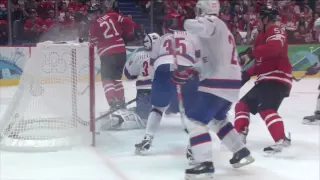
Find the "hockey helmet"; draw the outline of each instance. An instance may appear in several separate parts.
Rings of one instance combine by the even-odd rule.
[[[195,14],[196,16],[213,15],[219,15],[220,9],[220,5],[219,0],[200,0],[196,3],[195,10]]]
[[[278,10],[275,8],[271,6],[266,5],[262,3],[258,3],[261,5],[261,9],[259,15],[260,13],[260,17],[262,20],[266,18],[267,17],[268,17],[268,21],[276,21],[279,14]]]
[[[88,14],[93,13],[101,12],[102,10],[100,6],[101,5],[95,4],[93,5],[92,5],[87,8],[87,12]]]
[[[149,33],[151,34],[146,34],[146,35],[143,41],[143,45],[145,50],[150,50],[151,52],[154,43],[161,37],[156,33]]]

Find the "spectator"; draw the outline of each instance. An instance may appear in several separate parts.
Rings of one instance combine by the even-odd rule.
[[[232,29],[234,27],[238,28],[237,29],[237,31],[244,31],[244,23],[242,19],[239,19],[239,16],[235,15],[232,17],[231,23],[230,21],[229,26],[229,28]]]
[[[71,14],[72,11],[66,11],[64,16],[60,22],[63,27],[63,29],[67,29],[70,30],[75,28],[75,22],[74,18]]]
[[[315,13],[316,13],[320,14],[320,0],[315,0],[315,9],[314,7]]]
[[[310,43],[314,41],[313,38],[311,30],[307,29],[305,25],[306,24],[300,23],[302,24],[299,24],[298,30],[294,33],[295,39],[295,43],[302,44]]]
[[[153,18],[154,16],[155,32],[156,32],[161,35],[163,34],[162,28],[163,26],[163,22],[165,15],[165,8],[166,8],[163,2],[161,1],[156,1],[154,4],[154,14]]]
[[[30,42],[37,42],[37,41],[42,33],[46,30],[46,28],[41,18],[37,17],[37,13],[35,9],[31,9],[30,14],[30,15],[29,19],[27,19],[24,25],[25,34],[27,39],[26,40]]]
[[[226,8],[223,8],[223,12],[221,13],[220,18],[227,24],[229,24],[231,21],[230,9]]]
[[[185,18],[190,19],[196,18],[195,17],[195,15],[194,8],[193,8],[191,3],[189,1],[184,8],[185,12]]]
[[[121,13],[118,6],[118,2],[116,1],[115,0],[112,7],[115,12],[120,14]]]
[[[234,16],[238,16],[237,17],[240,21],[243,17],[243,12],[241,11],[240,4],[236,3],[234,6],[233,11],[233,15],[232,13],[233,18]]]
[[[248,13],[246,15],[249,21],[250,29],[252,30],[257,26],[258,22],[258,13],[255,12],[255,8],[252,4],[248,9]]]
[[[54,11],[53,10],[49,10],[48,13],[48,18],[46,18],[44,23],[46,26],[49,31],[56,23],[56,20],[54,15]]]
[[[70,0],[70,2],[68,4],[68,10],[70,8],[74,10],[75,11],[79,11],[83,6],[83,4],[78,1],[80,0]]]
[[[0,20],[0,45],[6,45],[8,41],[8,37],[7,28],[8,28],[7,23],[5,20]]]

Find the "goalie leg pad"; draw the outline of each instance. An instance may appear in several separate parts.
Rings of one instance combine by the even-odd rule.
[[[101,129],[104,130],[118,130],[137,129],[144,128],[144,126],[141,121],[141,119],[135,112],[125,109],[121,109],[112,114],[110,118],[103,122]]]

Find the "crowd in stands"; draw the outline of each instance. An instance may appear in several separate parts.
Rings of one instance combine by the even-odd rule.
[[[88,6],[91,5],[91,0],[58,0],[58,8],[55,7],[56,3],[55,0],[12,0],[11,17],[13,41],[13,45],[27,45],[34,44],[40,41],[49,40],[76,40],[80,33],[83,23],[88,20],[86,15]],[[8,0],[0,0],[0,45],[8,45]],[[112,1],[112,4],[105,3],[101,4],[105,11],[112,12],[121,13],[117,5],[117,1]],[[128,35],[126,40],[136,40]],[[140,30],[140,36],[143,34]],[[132,18],[130,15],[128,18]],[[138,29],[136,34],[139,32]],[[134,24],[133,26],[138,26]],[[98,1],[94,3],[100,2]]]
[[[220,2],[221,6],[220,17],[228,26],[235,38],[237,44],[249,44],[253,42],[257,34],[257,28],[259,8],[258,2],[266,3],[275,7],[279,10],[280,14],[277,22],[288,34],[289,44],[319,43],[319,32],[316,32],[313,28],[313,22],[319,17],[320,9],[320,0],[221,0]],[[154,0],[154,10],[155,17],[154,21],[156,25],[156,30],[159,34],[163,34],[166,30],[164,22],[167,18],[175,18],[179,26],[182,26],[182,20],[186,18],[193,18],[195,14],[194,13],[195,0]],[[143,11],[150,12],[151,2],[150,0],[137,0],[136,2],[142,7]]]
[[[277,22],[287,33],[290,44],[319,43],[319,38],[320,32],[313,30],[313,22],[319,17],[320,11],[320,0],[221,0],[220,18],[225,22],[233,34],[238,45],[253,43],[257,34],[257,29],[259,6],[257,2],[263,2],[273,6],[279,9],[280,15]],[[81,24],[86,18],[86,10],[91,1],[89,0],[58,0],[58,11],[56,14],[55,0],[12,0],[11,17],[13,40],[14,44],[18,45],[38,42],[40,38],[45,39],[53,38],[58,41],[61,35],[70,34],[70,39],[74,39],[80,29]],[[153,0],[153,6],[151,6],[151,0],[131,0],[136,2],[137,7],[141,9],[147,15],[153,12],[154,31],[160,34],[164,34],[166,30],[164,21],[169,18],[174,19],[177,26],[182,27],[182,23],[185,18],[195,18],[194,8],[197,0]],[[0,45],[6,45],[8,42],[8,9],[7,0],[0,0]],[[140,41],[144,33],[144,25],[134,24],[135,30],[133,36],[128,36],[125,41]],[[106,5],[114,12],[121,13],[121,9],[119,9],[117,0],[101,0],[113,3]],[[129,14],[128,18],[133,18]],[[60,38],[65,39],[65,37]]]

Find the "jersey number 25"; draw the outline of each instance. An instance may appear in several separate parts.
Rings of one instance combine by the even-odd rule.
[[[101,27],[105,26],[106,28],[104,32],[103,33],[104,37],[107,39],[111,38],[115,36],[119,36],[119,34],[116,28],[112,19],[108,19],[100,23],[100,27]]]

